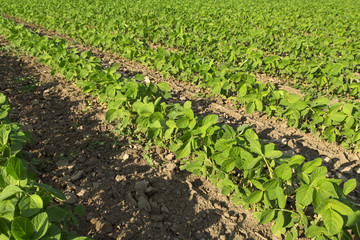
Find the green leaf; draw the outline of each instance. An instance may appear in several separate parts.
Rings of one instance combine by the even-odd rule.
[[[266,209],[268,210],[264,210],[261,214],[260,218],[259,225],[268,223],[272,221],[275,215],[276,211],[273,209]]]
[[[270,190],[276,187],[277,185],[278,187],[278,179],[272,178],[274,179],[271,179],[263,184],[263,186],[265,190]]]
[[[275,169],[275,173],[276,177],[281,178],[279,179],[285,180],[285,181],[290,179],[292,175],[292,173],[291,169],[288,165],[284,163],[285,164],[282,164]]]
[[[309,162],[307,162],[303,165],[302,169],[303,173],[310,173],[316,168],[322,164],[322,160],[321,158],[317,158]]]
[[[30,217],[36,214],[41,211],[43,207],[43,203],[42,198],[38,195],[34,194],[32,195],[23,197],[20,201],[19,204],[19,208],[21,212],[21,214],[25,217]]]
[[[50,226],[47,231],[45,235],[41,238],[43,239],[50,240],[60,240],[61,236],[61,230],[53,224],[50,224]]]
[[[245,200],[247,203],[252,204],[259,202],[262,198],[263,194],[263,191],[257,190],[255,191],[248,196]]]
[[[16,186],[11,185],[6,187],[5,187],[1,193],[0,194],[0,201],[1,201],[7,198],[16,194],[17,193],[22,192],[22,188],[21,190],[20,188]]]
[[[246,113],[249,114],[250,114],[255,111],[255,107],[256,107],[255,103],[252,101],[246,104]]]
[[[216,124],[218,120],[218,115],[213,114],[209,114],[211,115],[207,115],[202,121],[202,124],[203,126],[212,125]]]
[[[47,231],[49,227],[49,222],[47,214],[44,212],[42,212],[34,217],[31,221],[31,222],[34,227],[35,233],[33,237],[33,239],[39,239],[46,234]]]
[[[161,91],[168,92],[172,89],[171,88],[169,84],[170,83],[165,82],[161,82],[157,84],[158,87]]]
[[[66,197],[65,196],[60,190],[54,189],[50,186],[46,184],[40,183],[34,183],[35,186],[39,187],[39,188],[44,190],[49,193],[55,197],[60,201],[62,201],[66,200]]]
[[[74,210],[74,214],[79,215],[77,216],[81,216],[85,214],[85,207],[83,205],[79,204],[78,206],[77,204]]]
[[[281,151],[275,150],[268,152],[265,153],[265,157],[268,158],[279,158],[283,155]]]
[[[343,105],[342,112],[343,112],[347,115],[351,116],[352,114],[353,109],[353,105],[349,103],[347,103]]]
[[[0,146],[2,145],[6,145],[8,143],[9,135],[11,131],[11,126],[9,124],[5,124],[1,126],[0,131]]]
[[[8,226],[8,222],[4,219],[0,217],[0,239],[2,240],[9,239],[10,235],[10,230]]]
[[[189,140],[190,141],[186,141],[175,153],[176,158],[179,159],[189,156],[191,153],[191,141]]]
[[[306,158],[300,155],[295,155],[291,157],[289,162],[289,166],[295,168],[299,166],[304,162],[305,159]]]
[[[330,115],[330,119],[337,122],[341,122],[344,121],[345,117],[346,119],[346,115],[344,113],[340,112],[335,112]]]
[[[352,179],[348,180],[348,181],[344,183],[343,192],[344,195],[347,195],[356,188],[357,182],[356,184],[356,179]]]
[[[296,201],[302,205],[304,206],[308,206],[313,200],[313,194],[314,188],[306,184],[304,184],[297,190],[296,197]]]
[[[32,239],[33,236],[35,231],[34,227],[31,222],[28,218],[20,217],[18,217],[14,219],[11,225],[11,232],[15,239],[18,240],[28,240]]]
[[[10,157],[8,161],[7,167],[6,169],[9,175],[13,177],[15,180],[19,180],[24,178],[25,174],[25,170],[22,163],[21,159],[14,157]]]
[[[278,211],[277,216],[275,220],[275,223],[272,227],[272,231],[274,235],[278,236],[285,233],[286,229],[283,227],[285,219],[284,218],[283,212],[282,211]]]
[[[311,238],[315,238],[320,236],[325,229],[321,227],[315,225],[311,225],[306,231],[305,233],[306,237]]]
[[[250,150],[257,154],[262,155],[263,155],[260,142],[258,140],[250,139],[252,138],[246,140],[248,140],[250,144]]]
[[[54,222],[59,222],[65,219],[67,215],[67,212],[63,209],[59,207],[51,207],[47,209],[46,212],[48,215],[49,221],[51,222],[56,221]]]
[[[188,127],[189,123],[189,118],[186,116],[181,116],[176,122],[176,126],[181,129]]]
[[[331,209],[327,209],[322,215],[323,221],[325,226],[329,233],[329,234],[334,235],[340,232],[344,223],[343,220],[343,219],[340,214],[339,214],[335,211]]]
[[[347,205],[343,203],[336,199],[328,199],[328,205],[331,209],[335,210],[342,215],[350,215],[354,214],[354,211]]]

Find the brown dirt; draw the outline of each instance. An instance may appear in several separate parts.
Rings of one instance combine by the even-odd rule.
[[[49,68],[36,64],[35,59],[23,55],[19,61],[13,54],[2,51],[0,66],[1,91],[6,93],[15,106],[14,120],[18,120],[35,135],[36,143],[28,149],[34,156],[50,162],[49,166],[43,170],[42,178],[47,182],[59,187],[77,202],[83,203],[87,208],[87,217],[82,219],[80,233],[89,234],[96,239],[177,239],[273,239],[268,226],[258,226],[249,212],[236,207],[206,180],[181,172],[169,161],[162,162],[157,159],[165,158],[170,155],[155,149],[151,150],[152,157],[161,165],[156,169],[149,166],[142,156],[144,152],[139,145],[129,143],[129,138],[115,136],[112,132],[112,126],[103,123],[105,109],[97,104],[95,100],[85,95],[59,76],[51,77]],[[194,110],[197,114],[217,113],[221,121],[235,126],[246,123],[256,126],[256,131],[262,139],[276,143],[279,149],[288,155],[300,154],[311,160],[320,156],[328,168],[331,176],[346,179],[354,176],[359,182],[360,162],[358,152],[344,150],[339,144],[330,144],[310,134],[305,133],[287,126],[285,122],[259,113],[246,114],[243,108],[237,109],[230,103],[220,98],[202,98],[198,96],[205,91],[193,85],[172,79],[163,79],[160,74],[141,65],[94,48],[73,43],[81,51],[91,49],[95,55],[101,58],[104,67],[116,62],[122,64],[121,73],[127,77],[131,77],[136,73],[142,73],[152,82],[168,81],[172,88],[173,101],[183,102],[191,99]],[[140,206],[146,209],[143,199],[145,198],[152,208],[151,212],[139,208],[140,195],[137,190],[142,184],[154,189],[143,195]],[[40,86],[25,94],[21,89],[35,82],[40,82]],[[53,37],[56,33],[40,29],[40,33]],[[357,188],[353,198],[359,199],[360,193]],[[25,78],[19,83],[13,83],[16,78]],[[32,29],[39,26],[28,24]]]

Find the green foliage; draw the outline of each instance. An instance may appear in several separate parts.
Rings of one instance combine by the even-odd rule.
[[[116,1],[110,0],[104,5],[103,1],[92,1],[90,5],[84,0],[74,2],[69,0],[29,1],[0,0],[0,5],[3,12],[38,24],[86,43],[140,62],[161,71],[165,77],[173,76],[181,80],[190,81],[209,88],[213,93],[229,97],[245,107],[247,113],[258,111],[287,120],[289,126],[319,134],[322,138],[330,142],[339,142],[346,148],[360,150],[360,104],[351,100],[342,102],[338,105],[328,105],[329,99],[320,95],[339,95],[356,99],[360,98],[359,71],[358,37],[357,27],[360,22],[360,18],[357,10],[360,6],[355,0],[307,1],[303,0],[294,2],[270,0],[222,1],[217,0],[212,4],[199,0],[188,2],[183,0],[166,2],[160,1]],[[260,72],[280,77],[309,92],[305,97],[278,90],[270,83],[265,84],[256,80],[254,72]],[[137,94],[137,90],[130,87],[126,94],[118,95],[107,115],[107,120],[123,119],[124,124],[118,128],[125,129],[129,121],[129,113],[117,106],[125,102],[128,96]],[[68,78],[97,78],[93,70],[99,67],[91,64],[80,70],[65,67],[67,60],[63,60],[60,67],[54,67],[53,74],[60,71]],[[77,56],[75,51],[68,61],[74,62],[86,57],[95,64],[100,60],[91,56],[91,52]],[[84,92],[91,92],[98,83],[91,83],[78,79],[77,86],[85,85]],[[32,54],[39,55],[43,43],[47,44],[45,38],[41,38],[31,50]],[[101,77],[105,82],[111,74],[120,79],[120,74],[116,73],[117,66],[113,66]],[[117,83],[112,83],[103,92],[102,97],[112,96],[117,88]],[[163,97],[170,97],[166,83],[161,83],[157,85],[163,92]],[[54,59],[48,53],[40,57],[41,62],[48,64]],[[67,45],[56,48],[59,53],[56,59],[64,55]],[[54,38],[50,45],[62,40]],[[84,14],[78,14],[79,9],[83,9]],[[154,49],[151,45],[162,46]],[[15,33],[19,30],[15,28],[11,30]],[[12,39],[20,43],[22,39]]]
[[[67,42],[57,39],[47,40],[16,24],[11,21],[2,19],[2,32],[20,48],[38,56],[40,60],[47,56],[47,63],[54,69],[75,82],[83,91],[99,97],[99,101],[106,103],[109,109],[106,120],[122,125],[146,138],[151,142],[158,143],[174,153],[176,157],[181,159],[181,168],[206,177],[222,190],[222,194],[229,195],[234,203],[254,210],[260,223],[273,222],[273,233],[277,235],[286,235],[286,239],[297,239],[299,231],[304,230],[306,236],[319,239],[342,239],[350,233],[360,237],[358,229],[360,225],[359,210],[346,197],[356,186],[356,181],[350,180],[342,187],[342,180],[327,178],[327,168],[323,166],[321,159],[308,160],[298,155],[291,157],[283,156],[273,143],[263,144],[254,131],[247,125],[239,126],[236,130],[229,126],[218,124],[218,116],[210,115],[203,117],[196,116],[193,112],[189,101],[182,104],[169,104],[162,100],[168,95],[169,87],[164,84],[142,83],[142,77],[138,75],[137,80],[120,77],[116,72],[118,65],[104,70],[97,60],[87,51],[77,55],[77,49],[66,49]],[[0,198],[6,202],[7,219],[15,219],[14,211],[18,196],[27,196],[19,206],[31,207],[24,212],[28,216],[37,215],[41,205],[38,196],[42,197],[40,193],[33,192],[26,194],[24,187],[27,183],[22,183],[22,169],[17,159],[13,158],[11,164],[1,169],[11,180],[0,180],[16,183],[14,187],[4,189]],[[280,106],[287,106],[284,116],[290,116],[294,125],[302,123],[295,117],[308,114],[319,106],[323,106],[328,101],[323,98],[307,104],[308,97],[302,100],[297,96],[280,91],[274,91]],[[346,121],[348,113],[354,113],[356,106],[333,104],[329,110],[316,115],[336,131],[340,122]],[[65,206],[50,206],[46,210],[49,221],[66,223],[72,210]],[[32,234],[42,228],[21,218],[15,222],[20,234]],[[55,197],[60,197],[44,187],[37,189]],[[53,222],[47,231],[58,235]],[[10,157],[16,157],[12,155],[12,147],[2,150]],[[17,139],[6,137],[10,130],[3,129],[3,139]],[[206,72],[211,64],[203,66],[199,63],[198,67]],[[41,50],[36,49],[34,43],[41,44]],[[257,84],[259,89],[263,89],[265,85]],[[75,209],[75,213],[82,212],[82,209]],[[254,103],[256,108],[261,108],[260,104]],[[293,103],[301,101],[299,107]],[[170,53],[165,50],[159,50],[166,54]],[[89,69],[86,75],[83,69]],[[4,228],[4,234],[9,231]]]

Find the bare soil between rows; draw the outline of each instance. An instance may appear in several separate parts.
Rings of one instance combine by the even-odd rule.
[[[77,230],[80,234],[89,235],[97,239],[273,239],[270,225],[258,226],[251,213],[235,206],[205,179],[179,171],[170,154],[159,149],[152,149],[151,153],[158,167],[154,168],[150,167],[142,155],[144,151],[141,146],[131,143],[131,138],[117,136],[112,132],[113,127],[104,123],[106,109],[89,96],[84,94],[60,76],[50,76],[50,68],[38,64],[35,58],[23,56],[19,59],[14,54],[0,50],[0,90],[6,94],[14,105],[13,120],[18,121],[35,136],[35,145],[27,147],[32,157],[42,159],[50,164],[40,171],[42,181],[66,191],[70,204],[81,203],[87,207],[87,213]],[[198,96],[206,91],[192,85],[172,79],[165,79],[158,73],[139,64],[87,46],[72,44],[81,51],[87,51],[91,49],[94,55],[100,57],[105,68],[115,62],[121,63],[121,73],[127,77],[132,77],[136,73],[142,73],[152,82],[168,81],[172,87],[173,102],[184,102],[188,100],[193,101],[193,109],[197,114],[204,115],[212,113],[218,114],[220,121],[236,127],[245,123],[253,124],[262,140],[274,142],[287,155],[301,154],[309,160],[319,157],[323,159],[330,172],[330,176],[344,179],[355,178],[359,181],[360,163],[358,152],[344,150],[340,145],[327,143],[310,134],[305,133],[287,126],[285,122],[274,118],[269,118],[259,113],[245,114],[244,108],[236,109],[232,104],[220,98],[203,98]],[[53,37],[56,33],[41,28],[40,33]],[[358,202],[360,192],[357,188],[352,197]],[[31,29],[39,26],[27,23]],[[9,44],[1,40],[2,48]]]

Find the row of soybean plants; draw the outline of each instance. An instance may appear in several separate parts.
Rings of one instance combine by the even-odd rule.
[[[6,3],[2,5],[2,10],[7,13],[44,26],[103,49],[118,53],[127,58],[134,59],[160,70],[166,75],[173,75],[181,79],[186,78],[208,87],[215,93],[228,97],[238,103],[246,106],[247,113],[258,111],[287,120],[289,125],[302,130],[311,132],[330,142],[337,142],[342,144],[345,148],[360,149],[360,104],[351,100],[329,105],[330,100],[324,96],[314,99],[309,95],[302,97],[283,90],[278,90],[270,83],[266,84],[259,82],[251,72],[254,68],[248,66],[258,61],[262,69],[266,68],[259,58],[254,62],[250,56],[259,52],[273,59],[270,53],[266,53],[258,47],[252,47],[253,43],[226,43],[227,39],[212,28],[219,28],[229,33],[228,28],[217,22],[207,21],[206,25],[201,19],[193,19],[195,15],[187,4],[181,5],[185,8],[174,7],[168,8],[164,7],[158,2],[139,1],[128,3],[110,0],[105,3],[96,0],[86,4],[82,1],[75,2],[66,0],[56,1],[33,1],[23,0]],[[300,28],[290,36],[325,36],[332,40],[331,45],[337,47],[328,54],[325,50],[314,51],[318,43],[311,47],[306,47],[308,53],[316,52],[329,65],[328,69],[338,69],[335,65],[340,63],[328,60],[334,58],[334,52],[346,51],[338,56],[339,61],[345,60],[351,62],[350,67],[334,73],[338,78],[349,77],[346,81],[335,80],[342,83],[352,91],[360,87],[353,74],[358,68],[359,52],[354,50],[359,41],[355,41],[357,31],[352,31],[353,25],[347,25],[348,33],[341,27],[336,28],[332,25],[313,33],[309,30],[310,26],[299,13],[299,26],[308,26]],[[151,34],[165,31],[170,34],[180,27],[182,33],[190,38],[192,36],[199,40],[187,39],[188,44],[196,44],[200,49],[188,47],[183,50],[172,51],[161,48],[153,49],[147,43],[147,38],[156,43],[168,43],[170,47],[179,47],[186,44],[172,45],[170,39],[159,40]],[[241,46],[247,53],[241,52],[236,54],[236,58],[245,57],[245,61],[238,65],[211,55],[212,50],[202,50],[200,46],[206,47],[212,44],[200,41],[208,38],[218,45],[225,42],[225,46]],[[205,1],[195,2],[194,9],[198,9],[200,17],[212,16],[213,21],[217,20],[233,24],[240,21],[233,21],[230,13],[222,15],[229,17],[216,17]],[[334,18],[344,9],[335,10],[330,7],[339,5],[339,1],[333,0],[328,4],[316,2],[321,10]],[[349,23],[350,19],[355,21],[357,14],[352,11],[353,7],[347,6],[353,1],[346,1],[343,5],[349,8],[351,14],[347,14],[348,18],[343,19],[344,23]],[[301,2],[291,6],[299,11],[306,6],[307,11],[301,13],[312,16],[309,4]],[[306,76],[312,75],[316,72],[325,72],[319,63],[315,70],[311,68],[300,74]],[[259,23],[257,29],[269,30],[274,28],[264,27],[265,23],[256,18]],[[340,39],[348,39],[350,46],[333,42]],[[146,6],[143,17],[136,15],[142,13],[135,7]],[[273,12],[286,2],[281,1],[277,4],[270,1],[275,6]],[[252,4],[244,2],[252,6],[247,15],[251,14],[251,9],[257,9],[258,3]],[[299,69],[308,69],[307,61],[299,65]],[[287,65],[282,62],[283,69],[288,69],[296,65]],[[191,24],[195,25],[193,30],[182,29]],[[181,17],[177,17],[176,12],[167,13],[172,9],[178,10]],[[233,41],[244,38],[234,33]],[[246,28],[247,24],[234,28],[238,30]],[[216,9],[225,9],[220,3]],[[178,33],[173,39],[182,38]],[[236,4],[227,10],[236,9]],[[249,29],[254,29],[254,25],[248,25]],[[148,29],[148,33],[140,33],[145,31],[144,27]],[[303,55],[302,59],[311,59]],[[288,22],[282,21],[279,26]],[[228,55],[222,52],[219,56]],[[164,12],[157,13],[161,8]],[[344,34],[340,37],[338,31]],[[259,38],[256,34],[254,41]],[[293,56],[289,52],[287,57]],[[166,20],[160,21],[163,16]],[[169,18],[176,19],[171,22]],[[199,22],[203,27],[197,26]],[[342,88],[336,85],[336,89]]]
[[[291,2],[287,1],[211,1],[167,1],[114,1],[80,1],[74,2],[69,0],[55,1],[28,1],[24,0],[5,7],[4,12],[15,12],[32,19],[34,10],[41,14],[40,21],[57,21],[57,18],[62,18],[67,22],[79,23],[74,26],[68,25],[78,38],[80,32],[90,29],[96,30],[101,29],[108,33],[107,37],[93,40],[102,42],[120,35],[143,42],[176,49],[185,54],[196,53],[195,60],[203,56],[211,64],[215,63],[215,67],[236,67],[235,71],[253,72],[259,71],[284,77],[290,76],[299,83],[335,94],[347,94],[358,99],[360,92],[354,73],[359,71],[360,54],[357,52],[360,46],[357,40],[360,36],[357,27],[360,21],[360,15],[357,10],[360,6],[359,2],[353,0],[341,1],[337,0],[312,2],[306,1]],[[194,80],[191,74],[194,70],[186,68],[180,75],[184,78]],[[170,68],[166,71],[177,74],[179,70]],[[159,70],[163,68],[160,60],[155,64]],[[52,12],[45,18],[44,12]],[[203,70],[211,70],[203,64]],[[52,23],[52,27],[56,27],[57,23]]]
[[[181,160],[181,169],[185,169],[197,175],[201,174],[209,179],[238,205],[253,209],[260,224],[273,222],[272,233],[284,236],[288,239],[297,239],[301,233],[307,237],[319,239],[350,239],[354,236],[360,236],[360,211],[347,195],[356,188],[356,182],[354,178],[344,183],[340,180],[327,177],[328,172],[320,158],[306,161],[304,157],[299,155],[289,157],[282,154],[273,143],[263,144],[253,130],[246,124],[235,129],[225,124],[218,124],[218,115],[210,115],[203,117],[196,116],[191,108],[192,103],[188,101],[181,105],[166,103],[163,98],[169,98],[170,86],[166,83],[145,83],[140,75],[133,79],[124,78],[117,71],[120,65],[116,64],[104,70],[99,58],[92,56],[91,52],[80,52],[75,48],[68,48],[68,43],[56,37],[50,40],[45,36],[40,36],[6,18],[0,18],[0,33],[20,49],[38,57],[40,62],[51,66],[54,74],[58,72],[72,81],[85,92],[97,96],[99,101],[107,104],[108,110],[106,117],[120,128],[126,129],[140,134],[150,142],[173,152],[177,158]]]
[[[70,230],[69,226],[79,224],[76,215],[84,215],[84,207],[78,204],[73,210],[68,204],[59,204],[66,199],[62,192],[42,183],[38,183],[36,175],[30,170],[31,166],[25,159],[23,149],[24,144],[32,142],[31,137],[28,132],[24,132],[19,124],[12,122],[8,116],[11,110],[11,105],[4,94],[0,92],[0,240],[7,240],[13,239],[20,240],[45,240],[49,239],[60,240],[85,240],[91,238],[85,237],[77,237],[76,232]]]

